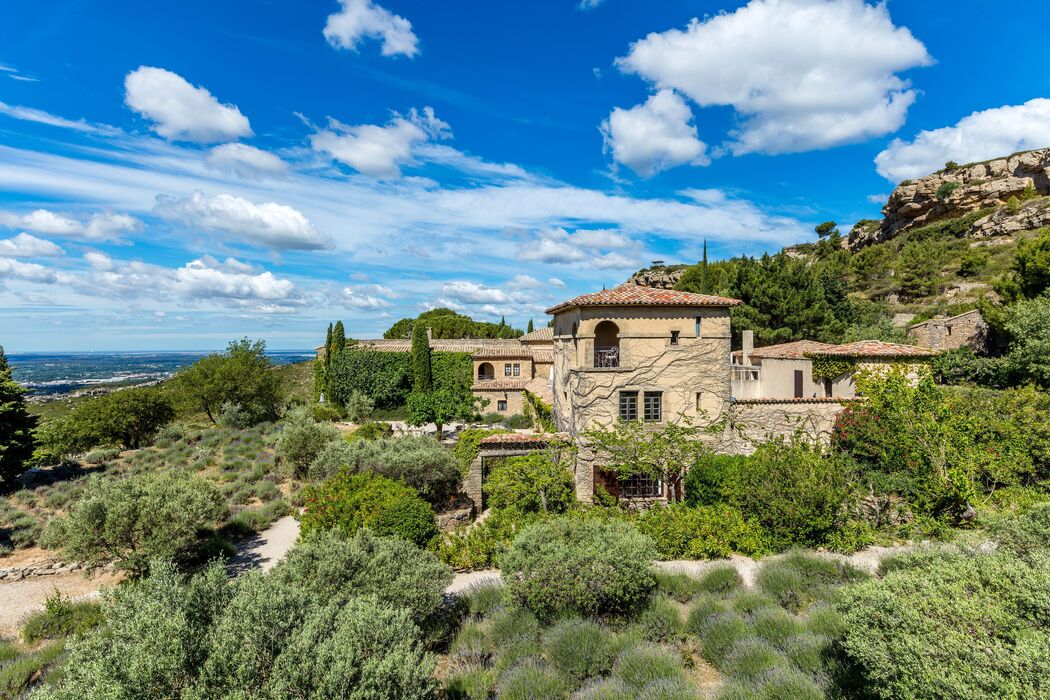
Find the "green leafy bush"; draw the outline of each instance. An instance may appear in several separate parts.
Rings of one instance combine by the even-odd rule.
[[[559,621],[552,626],[543,634],[543,650],[546,657],[560,672],[573,679],[575,686],[590,678],[606,674],[612,666],[614,658],[611,632],[593,621],[570,618]]]
[[[640,531],[652,538],[661,557],[667,559],[702,559],[727,557],[734,553],[742,553],[748,555],[762,554],[770,551],[768,539],[760,526],[744,517],[739,510],[727,505],[691,507],[682,503],[674,503],[668,506],[654,506],[638,517],[637,526]]]
[[[56,642],[14,659],[7,663],[0,665],[0,697],[9,698],[21,698],[25,695],[48,669],[60,663],[65,650],[65,644],[61,642]]]
[[[283,404],[284,394],[280,376],[274,369],[273,363],[266,354],[265,341],[253,341],[245,339],[229,342],[226,353],[209,355],[180,371],[173,380],[170,387],[178,402],[190,411],[203,411],[214,424],[217,420],[222,405],[228,403],[237,406],[249,416],[252,424],[276,419]]]
[[[846,623],[841,648],[873,696],[888,699],[909,698],[1035,698],[1044,696],[1046,678],[1050,676],[1050,559],[1042,555],[1029,564],[1007,554],[947,553],[920,566],[890,571],[882,581],[870,581],[845,590],[840,605]]]
[[[707,453],[700,457],[696,464],[688,470],[684,479],[685,503],[692,506],[703,505],[718,505],[724,501],[723,487],[728,476],[745,467],[749,457],[738,455],[727,455]]]
[[[329,424],[316,422],[310,410],[305,407],[298,407],[288,412],[283,422],[282,430],[276,444],[276,456],[290,468],[294,476],[301,477],[306,475],[311,464],[329,443],[340,440],[341,435],[338,429]]]
[[[437,550],[439,557],[448,564],[458,569],[482,569],[500,565],[501,558],[517,535],[528,526],[545,518],[540,514],[523,514],[517,511],[506,511],[494,510],[487,518],[468,527],[443,535]]]
[[[775,599],[782,606],[797,613],[818,600],[827,600],[844,584],[857,582],[868,578],[867,574],[848,564],[835,560],[801,552],[792,552],[780,558],[764,563],[755,579],[759,590]]]
[[[387,438],[391,438],[393,431],[392,426],[388,423],[380,421],[370,421],[362,425],[351,434],[349,439],[352,441],[361,440],[373,440]]]
[[[576,520],[563,517],[528,527],[516,539],[500,560],[508,589],[514,598],[544,619],[570,613],[594,616],[626,613],[647,599],[655,585],[651,563],[654,553],[652,541],[625,522],[614,520]]]
[[[652,599],[649,604],[637,617],[637,623],[645,639],[652,642],[668,642],[676,639],[681,635],[682,624],[678,609],[667,597],[657,596]]]
[[[46,599],[44,610],[33,613],[24,621],[21,633],[23,640],[30,645],[45,639],[52,640],[62,639],[77,634],[81,634],[98,625],[103,619],[99,603],[92,601],[73,601],[64,597],[57,592]]]
[[[485,437],[497,434],[504,434],[511,431],[503,429],[488,429],[470,428],[459,433],[456,444],[451,450],[452,454],[459,462],[464,472],[478,455],[480,448],[480,441]]]
[[[486,481],[485,487],[490,507],[498,509],[514,509],[527,513],[543,512],[548,513],[563,513],[576,504],[575,486],[572,474],[566,466],[545,454],[533,453],[528,455],[508,458],[492,469]]]
[[[406,483],[417,491],[423,498],[436,507],[442,507],[453,501],[458,493],[461,480],[459,465],[447,449],[435,440],[425,437],[402,437],[393,439],[341,441],[335,441],[325,446],[310,465],[309,474],[312,479],[324,479],[332,476],[345,467],[352,471],[373,473]]]
[[[52,520],[43,536],[47,546],[62,550],[65,557],[97,566],[112,562],[138,576],[145,571],[151,558],[160,557],[184,561],[192,555],[192,548],[208,530],[218,526],[227,514],[227,507],[220,491],[211,482],[179,472],[142,474],[115,481],[96,478],[90,480],[82,495],[67,515]]]
[[[305,511],[300,518],[302,538],[306,538],[318,530],[337,528],[350,535],[362,528],[372,529],[376,534],[398,536],[422,547],[438,534],[434,511],[411,487],[376,474],[367,473],[355,474],[345,470],[319,484],[304,489]]]
[[[946,199],[957,189],[962,186],[960,182],[945,182],[938,187],[935,193],[936,198],[942,200]]]
[[[1031,509],[1027,514],[1014,518],[1003,518],[994,522],[990,529],[993,536],[1005,550],[1012,552],[1021,557],[1029,558],[1038,553],[1043,553],[1050,548],[1050,503],[1043,503]]]
[[[824,456],[817,446],[800,443],[789,443],[777,440],[762,444],[746,462],[746,467],[736,469],[729,475],[725,487],[727,497],[746,517],[753,518],[768,534],[773,547],[779,549],[795,544],[814,546],[822,544],[843,524],[845,507],[852,494],[846,480],[848,465],[846,460],[837,456]]]
[[[685,680],[681,660],[666,648],[657,645],[643,644],[623,651],[617,656],[613,669],[613,675],[635,691],[641,691],[652,683],[666,680],[677,681]]]
[[[133,388],[114,392],[79,403],[67,414],[44,425],[40,432],[41,441],[48,450],[55,454],[62,455],[77,453],[99,445],[120,445],[127,449],[136,449],[148,443],[160,428],[174,419],[175,411],[169,399],[156,388]]]
[[[352,346],[333,356],[327,373],[330,400],[342,405],[355,392],[366,395],[373,401],[376,408],[393,408],[404,404],[412,387],[412,371],[409,352],[382,352]]]

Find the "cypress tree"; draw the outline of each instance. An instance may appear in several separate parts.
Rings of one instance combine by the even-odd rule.
[[[711,293],[709,286],[708,275],[708,268],[707,245],[706,239],[704,239],[703,246],[703,253],[701,265],[701,293],[707,294]]]
[[[333,353],[337,355],[345,349],[346,343],[345,330],[342,321],[337,321],[334,327],[332,345]]]
[[[506,326],[505,316],[501,316],[501,320],[499,325],[501,329],[502,328]]]
[[[326,370],[330,367],[331,357],[333,350],[333,324],[330,322],[327,329],[325,344],[324,366]]]
[[[534,330],[534,324],[532,319],[530,319],[527,326],[527,333],[532,333]]]
[[[429,345],[426,329],[422,323],[417,323],[413,326],[411,352],[411,362],[413,374],[413,388],[414,392],[424,393],[432,390],[432,383],[431,352]]]
[[[0,347],[0,486],[7,486],[25,471],[25,463],[32,456],[34,448],[33,430],[36,425],[36,418],[28,413],[24,396],[26,390],[13,380],[12,373],[2,347]]]

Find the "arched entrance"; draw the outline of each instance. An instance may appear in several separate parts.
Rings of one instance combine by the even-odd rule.
[[[606,320],[599,322],[595,328],[594,353],[594,367],[620,367],[620,352],[619,329],[614,322]]]
[[[478,366],[477,377],[478,381],[490,381],[495,379],[495,375],[493,366],[487,362],[483,362]]]

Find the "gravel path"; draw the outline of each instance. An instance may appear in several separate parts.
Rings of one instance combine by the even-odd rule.
[[[0,583],[0,638],[9,638],[17,636],[24,620],[30,613],[43,609],[45,600],[57,592],[75,600],[98,598],[100,587],[116,584],[122,577],[111,573],[99,573],[89,578],[82,572],[71,572],[56,575],[31,577],[18,581]]]
[[[299,535],[299,522],[292,516],[285,516],[275,522],[265,530],[239,544],[237,553],[229,562],[228,569],[232,576],[256,568],[267,571],[277,564],[294,545]]]

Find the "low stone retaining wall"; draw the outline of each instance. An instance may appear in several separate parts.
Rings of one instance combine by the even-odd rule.
[[[87,566],[81,562],[67,562],[58,561],[54,562],[45,562],[24,567],[0,568],[0,582],[20,581],[26,578],[48,576],[86,570]]]

